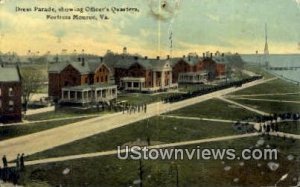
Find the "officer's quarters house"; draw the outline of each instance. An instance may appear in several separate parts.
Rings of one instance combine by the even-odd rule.
[[[169,59],[161,59],[158,57],[155,59],[148,59],[148,57],[136,57],[134,58],[125,58],[116,63],[115,68],[115,78],[116,84],[120,85],[120,88],[126,91],[139,92],[145,92],[147,93],[152,92],[165,91],[171,89],[178,89],[178,84],[172,80],[172,70]]]
[[[57,101],[62,104],[68,104],[85,105],[90,104],[105,103],[109,104],[113,100],[117,98],[117,86],[112,83],[111,82],[112,71],[103,61],[102,59],[90,61],[87,61],[83,58],[78,58],[78,61],[70,61],[62,63],[57,63],[51,66],[48,71],[49,75],[49,96],[53,98],[54,101]]]
[[[22,117],[22,101],[21,99],[22,95],[22,91],[21,76],[18,68],[12,67],[6,67],[0,66],[0,123],[5,123],[20,122]]]
[[[196,55],[190,55],[181,57],[183,58],[177,59],[173,59],[172,61],[173,75],[173,81],[177,81],[179,84],[182,83],[189,83],[194,84],[192,83],[204,84],[210,81],[221,78],[225,75],[225,64],[217,63],[212,57],[212,53],[210,56],[204,53],[202,58],[201,58]]]

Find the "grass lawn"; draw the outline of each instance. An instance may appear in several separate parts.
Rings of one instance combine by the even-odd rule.
[[[49,112],[45,112],[43,113],[26,116],[26,120],[31,121],[46,120],[51,119],[64,118],[73,117],[77,117],[89,115],[104,114],[109,112],[106,110],[102,112],[98,112],[94,107],[94,109],[90,109],[82,110],[84,109],[66,108],[60,108],[55,112],[53,111]]]
[[[264,94],[287,93],[300,92],[300,86],[278,79],[272,81],[270,81],[266,83],[255,86],[236,92],[235,92],[231,95],[235,95],[254,94]]]
[[[88,118],[83,118],[79,119],[71,119],[58,121],[48,122],[35,123],[26,125],[27,124],[15,126],[4,126],[0,127],[0,140],[3,140],[11,138],[29,134],[38,132],[49,129],[65,125],[73,123],[80,121],[90,119]]]
[[[201,103],[186,107],[185,108],[170,112],[168,115],[174,115],[191,117],[210,118],[222,119],[231,120],[243,120],[241,119],[257,116],[258,114],[249,111],[234,105],[229,104],[223,101],[216,99],[212,99]]]
[[[169,95],[173,95],[173,93],[167,93],[149,94],[133,93],[129,93],[125,95],[122,95],[118,96],[118,101],[126,101],[130,104],[138,105],[139,104],[148,104],[150,103],[162,101],[162,97],[163,98]]]
[[[117,149],[117,146],[121,146],[127,144],[136,144],[138,145],[145,144],[148,136],[150,137],[151,144],[176,142],[183,141],[201,139],[238,134],[233,129],[230,123],[209,122],[196,120],[185,120],[160,117],[155,117],[150,119],[148,123],[148,120],[141,121],[136,123],[96,135],[91,137],[68,144],[30,156],[29,159],[35,159],[49,157],[54,157],[68,155],[88,153]],[[149,127],[147,129],[147,122]]]
[[[260,110],[265,112],[272,113],[276,113],[295,112],[299,112],[300,110],[300,104],[288,103],[284,103],[264,101],[260,101],[244,100],[235,99],[233,98],[232,100],[244,105]]]
[[[245,98],[256,99],[260,99],[275,100],[293,101],[300,101],[300,94],[291,94],[287,95],[275,95],[259,96],[254,96],[248,97],[250,96],[245,96]]]
[[[268,140],[265,136],[264,143],[260,148],[264,148],[268,145],[272,148],[280,149],[278,160],[272,162],[279,163],[279,168],[275,171],[271,171],[267,165],[271,161],[256,160],[231,160],[212,160],[195,159],[189,160],[185,159],[174,162],[174,160],[142,160],[143,170],[143,186],[176,186],[176,175],[175,164],[178,164],[178,172],[179,186],[222,186],[226,187],[233,186],[273,186],[284,174],[289,173],[288,177],[279,184],[283,186],[295,186],[299,174],[297,170],[299,161],[286,159],[292,153],[295,158],[300,155],[300,141],[294,142],[280,138],[272,137]],[[115,156],[106,156],[101,157],[75,160],[55,163],[32,166],[28,166],[25,173],[23,173],[20,182],[29,186],[38,183],[48,184],[53,186],[139,186],[132,183],[139,178],[139,161],[131,160],[120,160]],[[201,149],[206,148],[211,149],[216,148],[223,149],[234,148],[238,154],[242,149],[252,147],[256,144],[260,137],[255,137],[236,140],[207,143],[199,145]],[[69,174],[63,175],[62,173],[66,168],[70,169]],[[195,144],[184,148],[197,148]],[[230,171],[225,171],[225,166],[230,167]]]
[[[283,132],[294,134],[300,134],[300,123],[299,121],[297,122],[292,122],[282,123],[279,125],[279,129],[282,133]]]
[[[257,74],[262,75],[266,78],[271,78],[275,77],[275,76],[267,72],[261,68],[257,66],[253,65],[251,65],[247,64],[245,67],[246,70],[253,72]]]

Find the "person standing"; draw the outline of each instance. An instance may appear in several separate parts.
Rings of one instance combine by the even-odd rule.
[[[7,159],[5,154],[2,158],[3,166],[5,168],[9,167],[8,166],[8,164]]]
[[[20,170],[23,171],[25,170],[24,155],[25,156],[23,152],[20,157]]]
[[[20,154],[18,154],[16,160],[16,168],[18,172],[20,169]]]

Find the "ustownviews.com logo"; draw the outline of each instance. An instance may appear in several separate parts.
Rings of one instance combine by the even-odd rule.
[[[131,147],[127,146],[123,148],[119,146],[117,148],[117,157],[123,160],[127,159],[138,160],[142,159],[145,160],[186,160],[186,159],[190,160],[194,159],[201,160],[221,160],[225,159],[230,160],[277,160],[278,154],[277,149],[244,149],[240,151],[236,151],[235,149],[221,149],[201,148],[198,146],[194,148],[185,149],[177,148],[153,148],[137,146],[133,146]]]

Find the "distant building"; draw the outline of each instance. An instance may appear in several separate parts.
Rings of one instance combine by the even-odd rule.
[[[87,104],[87,103],[104,101],[107,102],[117,97],[116,92],[116,87],[111,80],[112,75],[111,70],[101,59],[94,61],[87,61],[83,58],[79,58],[78,61],[74,61],[61,63],[57,63],[51,66],[48,71],[49,75],[49,96],[56,100],[61,102],[65,102],[77,104]],[[104,94],[95,95],[101,90]]]
[[[139,58],[137,57],[133,59],[129,58],[125,58],[119,61],[115,66],[115,79],[117,84],[123,89],[127,91],[148,92],[164,91],[170,89],[177,89],[178,85],[172,81],[172,70],[169,59],[161,60],[158,56],[157,59]]]
[[[20,122],[22,117],[22,103],[21,99],[22,95],[22,88],[20,72],[19,72],[18,68],[14,68],[0,67],[0,123]]]
[[[178,81],[178,83],[205,83],[208,81],[214,80],[214,79],[223,77],[225,74],[225,64],[219,63],[218,63],[213,59],[212,54],[208,56],[204,53],[202,58],[201,58],[196,55],[190,56],[183,56],[183,58],[179,59],[173,59],[172,67],[173,71],[173,81]]]

